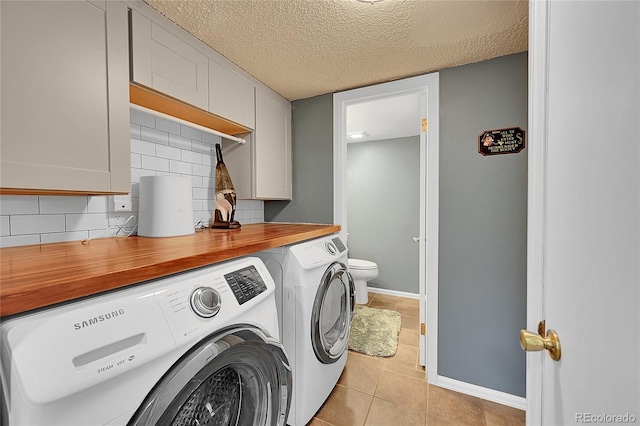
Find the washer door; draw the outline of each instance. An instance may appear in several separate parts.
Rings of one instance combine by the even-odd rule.
[[[252,325],[240,325],[227,328],[206,338],[180,358],[151,391],[128,425],[201,425],[248,426],[285,425],[291,400],[292,375],[286,354],[281,344]]]
[[[344,263],[334,262],[325,272],[319,286],[314,303],[311,321],[311,332],[312,344],[315,354],[319,361],[328,364],[335,363],[348,348],[349,331],[354,310],[355,291],[353,280]]]

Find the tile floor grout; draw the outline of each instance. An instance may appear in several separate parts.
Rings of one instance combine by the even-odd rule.
[[[425,369],[419,365],[419,300],[369,292],[368,307],[397,310],[402,316],[402,325],[396,354],[388,358],[378,358],[350,351],[345,369],[332,393],[307,426],[377,426],[400,425],[404,426],[465,425],[525,425],[524,411],[491,402],[427,384]]]

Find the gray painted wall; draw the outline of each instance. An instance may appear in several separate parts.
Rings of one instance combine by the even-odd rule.
[[[438,370],[440,375],[519,396],[525,397],[525,355],[519,345],[518,332],[526,323],[527,150],[514,154],[484,157],[477,153],[477,137],[484,130],[527,126],[527,54],[519,54],[442,71],[440,75],[440,206]]]
[[[293,161],[292,178],[293,199],[289,201],[264,201],[264,216],[266,222],[295,222],[333,224],[333,94],[327,94],[315,97],[292,102],[292,157]]]
[[[418,245],[411,238],[419,235],[419,193],[420,187],[419,176],[419,136],[405,138],[353,143],[347,145],[347,195],[349,234],[349,257],[369,260],[378,263],[379,274],[377,278],[369,282],[367,286],[418,294],[419,290],[418,275]]]
[[[526,325],[526,255],[527,152],[484,158],[477,153],[477,135],[484,130],[519,126],[527,130],[527,53],[522,53],[492,60],[440,71],[440,217],[439,350],[438,358],[440,375],[519,396],[525,396],[525,356],[519,346],[518,331]],[[333,94],[293,102],[293,180],[294,200],[290,202],[265,201],[265,220],[328,223],[333,221],[332,158],[332,108]]]

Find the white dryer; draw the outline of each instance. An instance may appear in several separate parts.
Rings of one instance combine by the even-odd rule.
[[[1,372],[5,418],[3,425],[192,425],[284,425],[287,417],[291,393],[291,371],[282,345],[277,339],[279,334],[274,294],[275,284],[262,261],[256,258],[245,258],[214,265],[156,280],[68,304],[10,318],[1,324],[2,354]]]
[[[282,341],[287,352],[293,372],[293,396],[287,424],[294,426],[306,425],[326,400],[335,386],[344,368],[348,352],[348,340],[354,306],[354,285],[348,270],[347,248],[338,235],[332,235],[297,244],[260,252],[255,255],[262,259],[276,282],[276,296]]]

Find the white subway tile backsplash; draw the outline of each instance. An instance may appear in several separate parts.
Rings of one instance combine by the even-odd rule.
[[[215,171],[212,167],[208,166],[198,165],[200,164],[194,164],[193,167],[193,174],[197,176],[206,177],[216,176],[215,175]]]
[[[10,218],[7,214],[7,216],[0,216],[0,236],[6,236],[10,235]]]
[[[250,200],[237,200],[236,204],[236,208],[239,209],[247,210],[251,208]]]
[[[132,123],[152,128],[155,128],[155,116],[143,111],[134,108],[130,108],[130,119]]]
[[[181,124],[181,128],[180,135],[181,135],[190,139],[195,139],[193,140],[201,141],[202,139],[202,131],[199,130],[189,126]]]
[[[157,174],[155,171],[142,169],[134,169],[132,168],[131,172],[131,176],[132,184],[139,184],[140,180],[141,177],[146,176],[153,176]]]
[[[108,227],[108,213],[93,213],[91,214],[70,214],[66,215],[66,231],[92,230],[105,229]]]
[[[141,155],[132,153],[131,156],[131,167],[134,168],[142,168],[142,164]]]
[[[215,190],[211,188],[193,188],[193,199],[196,200],[204,200],[211,199],[215,198]]]
[[[193,172],[192,168],[192,164],[190,163],[179,161],[170,160],[169,165],[169,170],[172,174],[173,173],[185,175],[191,175]]]
[[[10,236],[6,236],[0,237],[0,247],[4,248],[5,247],[23,246],[27,245],[40,244],[40,234],[31,234],[33,235]]]
[[[58,196],[39,196],[39,214],[46,214],[69,213],[86,213],[88,209],[88,201],[86,196],[66,196],[62,197]]]
[[[193,212],[200,211],[204,210],[204,204],[203,200],[199,199],[195,199],[195,196],[192,203],[192,206]]]
[[[72,241],[116,235],[117,226],[122,226],[131,215],[137,216],[139,208],[139,181],[142,176],[173,174],[192,177],[194,225],[201,221],[205,226],[210,222],[215,206],[215,168],[216,160],[214,144],[222,142],[220,137],[135,109],[131,109],[131,192],[132,212],[113,212],[112,196],[63,196],[59,197],[43,196],[0,196],[0,247],[5,247],[65,241]],[[243,224],[264,222],[263,201],[238,200],[235,218]],[[121,235],[131,230],[135,222],[129,221]]]
[[[202,141],[209,144],[214,145],[217,143],[221,143],[221,137],[210,133],[203,132],[202,135]]]
[[[181,157],[180,159],[185,162],[188,162],[194,164],[202,164],[203,162],[203,154],[201,153],[195,153],[191,151],[185,150],[181,150]]]
[[[156,149],[156,156],[162,158],[173,160],[181,160],[181,150],[178,148],[168,146],[158,145]]]
[[[162,158],[154,157],[143,155],[142,158],[142,163],[143,169],[152,170],[158,171],[169,172],[169,160]]]
[[[140,129],[140,125],[135,124],[131,123],[130,128],[130,138],[135,139],[140,139],[140,134],[141,130]]]
[[[211,155],[215,157],[215,145],[212,145],[207,143],[196,141],[192,141],[192,151],[197,152],[199,152],[207,155]]]
[[[3,215],[28,214],[39,214],[38,198],[31,196],[8,196],[2,195],[0,198],[0,214]]]
[[[156,156],[156,148],[158,145],[152,142],[144,141],[137,139],[131,139],[131,152],[135,154],[139,154],[152,156]]]
[[[80,241],[88,238],[90,234],[86,231],[76,231],[72,232],[56,233],[41,234],[41,243],[49,243],[69,241]]]
[[[12,235],[38,234],[54,232],[63,232],[66,230],[65,225],[65,214],[57,214],[55,215],[12,215],[10,219],[10,234]]]
[[[180,136],[172,134],[168,134],[169,140],[169,146],[170,146],[182,149],[189,151],[191,151],[192,147],[192,142],[190,139]]]
[[[156,130],[162,131],[170,134],[169,137],[172,135],[180,135],[180,123],[166,119],[162,117],[155,117],[155,126]]]
[[[153,142],[157,144],[168,145],[169,141],[169,137],[167,133],[153,129],[148,127],[142,126],[141,129],[141,139],[145,141]]]
[[[88,200],[88,213],[104,213],[109,211],[109,204],[112,200],[112,197],[98,196],[90,196]]]

